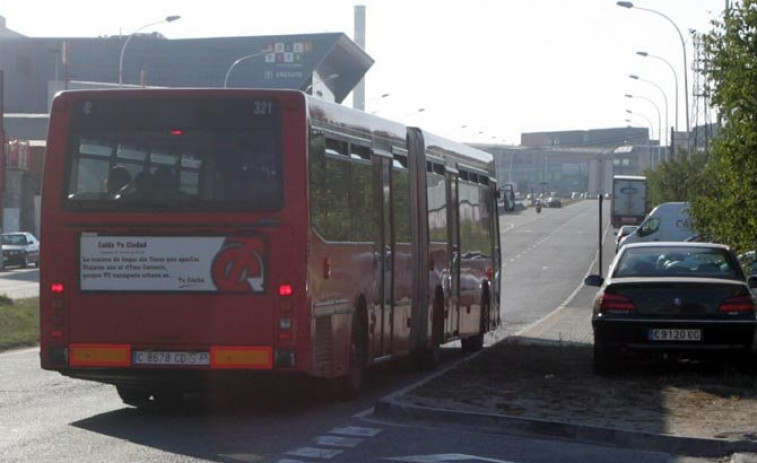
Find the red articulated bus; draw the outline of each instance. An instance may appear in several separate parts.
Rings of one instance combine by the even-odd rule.
[[[212,382],[267,377],[310,377],[338,384],[345,395],[358,394],[366,368],[383,361],[415,354],[429,368],[436,364],[440,344],[460,339],[465,350],[481,350],[484,334],[499,324],[500,248],[493,159],[489,153],[295,91],[236,89],[139,89],[63,92],[54,98],[47,146],[42,203],[41,320],[41,365],[66,375],[115,385],[124,402],[137,406],[200,391]]]

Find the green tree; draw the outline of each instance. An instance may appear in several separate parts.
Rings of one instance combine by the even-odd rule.
[[[680,152],[677,157],[662,162],[653,169],[648,169],[644,172],[648,182],[648,202],[652,207],[664,202],[681,201],[688,201],[700,194],[704,180],[702,176],[705,163],[704,155],[698,154],[688,156]]]
[[[702,192],[691,201],[694,223],[698,230],[740,251],[754,247],[757,242],[757,162],[757,0],[742,0],[734,3],[729,11],[725,12],[722,21],[713,21],[714,29],[704,37],[705,48],[708,61],[705,71],[712,85],[712,102],[718,108],[722,123],[720,134],[713,144],[710,156],[702,177]]]
[[[692,200],[692,209],[695,226],[702,232],[739,250],[754,248],[757,243],[757,131],[757,0],[744,0],[734,2],[730,10],[725,13],[721,21],[713,21],[714,29],[703,38],[708,61],[705,71],[712,85],[712,102],[720,114],[722,125],[718,138],[714,141],[708,162],[703,175],[703,191]]]

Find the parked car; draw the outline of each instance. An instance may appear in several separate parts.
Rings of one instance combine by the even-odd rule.
[[[5,267],[12,266],[16,266],[27,267],[31,265],[38,266],[39,262],[39,242],[35,236],[28,232],[10,232],[0,234],[0,241],[2,245],[3,258]]]
[[[552,208],[561,208],[562,204],[560,200],[556,197],[548,197],[545,203],[547,207]]]
[[[616,254],[620,247],[621,241],[627,236],[634,232],[638,227],[633,225],[626,225],[620,227],[616,234]]]
[[[611,373],[620,367],[624,355],[633,354],[665,353],[690,358],[706,354],[741,363],[752,362],[753,346],[757,321],[755,298],[752,291],[757,284],[757,276],[747,280],[737,258],[726,245],[710,243],[657,242],[630,244],[623,246],[611,264],[607,279],[592,274],[585,279],[585,284],[600,288],[594,300],[592,320],[594,335],[594,371],[599,374]]]
[[[739,255],[738,258],[744,272],[747,276],[747,278],[752,277],[757,277],[757,251],[752,250]]]
[[[643,242],[667,241],[669,242],[678,241],[682,242],[691,236],[695,234],[692,230],[689,212],[689,204],[686,202],[670,202],[663,203],[654,208],[636,230],[621,242],[621,247],[632,243]]]

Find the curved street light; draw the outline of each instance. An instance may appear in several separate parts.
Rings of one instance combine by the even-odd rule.
[[[317,83],[325,83],[339,77],[339,74],[335,73],[319,81],[314,81],[305,88],[304,93],[308,93],[312,90],[313,86]]]
[[[650,127],[650,139],[653,135],[653,124],[649,118],[644,115],[640,113],[636,113],[630,110],[631,109],[626,109],[625,112],[629,114],[637,116],[643,119],[647,122]]]
[[[639,7],[635,7],[632,2],[624,1],[618,1],[617,5],[628,9],[635,8],[639,10],[646,11],[656,14],[664,18],[674,26],[679,36],[683,51],[684,86],[685,90],[686,127],[687,137],[690,130],[689,117],[688,86],[687,73],[687,62],[685,40],[678,26],[666,15],[658,11],[646,8]]]
[[[422,107],[413,111],[402,116],[403,117],[399,120],[403,121],[407,118],[415,114],[425,112],[426,109]]]
[[[641,96],[637,96],[629,94],[625,94],[625,97],[630,99],[637,98],[649,102],[655,109],[658,115],[658,137],[661,141],[662,137],[662,133],[661,116],[660,110],[657,104],[652,100],[648,98]]]
[[[237,65],[246,60],[263,55],[270,50],[266,49],[265,50],[261,50],[255,53],[244,56],[234,61],[227,71],[225,76],[224,83],[224,88],[228,88],[228,81],[232,71]]]
[[[656,87],[660,92],[662,94],[665,106],[665,112],[666,116],[665,119],[666,127],[665,125],[666,139],[668,139],[667,135],[669,119],[668,104],[667,96],[661,86],[652,81],[645,79],[639,77],[639,76],[631,74],[633,75],[629,75],[629,78],[650,84]],[[662,140],[661,134],[660,139]]]
[[[171,15],[163,19],[163,20],[144,25],[128,36],[121,49],[119,61],[119,78],[118,83],[121,88],[123,84],[123,68],[124,54],[127,46],[133,37],[141,31],[149,27],[157,25],[165,22],[168,23],[175,21],[181,18],[179,15]]]
[[[636,54],[640,56],[645,57],[653,58],[659,60],[663,62],[669,67],[672,72],[674,76],[675,92],[674,114],[675,118],[675,124],[676,132],[678,129],[678,113],[679,103],[678,96],[679,92],[678,87],[678,79],[677,74],[674,68],[671,63],[664,58],[660,56],[654,55],[644,51],[637,51]]]

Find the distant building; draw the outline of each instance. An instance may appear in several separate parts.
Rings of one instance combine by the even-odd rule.
[[[613,174],[638,174],[661,161],[665,154],[657,141],[650,141],[647,129],[624,127],[578,131],[537,132],[521,134],[521,146],[483,144],[475,146],[494,154],[498,184],[513,183],[516,191],[524,193],[556,193],[562,196],[569,196],[572,192],[605,193],[609,191]]]
[[[343,33],[304,34],[299,35],[184,39],[168,39],[157,33],[133,35],[124,50],[128,36],[85,38],[43,38],[27,37],[7,28],[5,19],[0,15],[0,68],[3,72],[3,124],[7,140],[15,141],[6,145],[7,157],[2,163],[7,168],[0,172],[0,180],[4,181],[2,227],[4,231],[37,230],[41,172],[51,102],[54,94],[63,89],[102,88],[118,88],[121,53],[124,49],[122,80],[124,86],[185,87],[250,87],[262,88],[298,89],[332,101],[341,103],[362,79],[374,61],[365,51]],[[11,152],[24,154],[16,159],[34,161],[9,163]]]
[[[375,61],[344,33],[304,34],[300,35],[179,39],[168,39],[157,33],[134,35],[124,51],[122,81],[127,86],[190,87],[243,87],[300,89],[333,101],[342,102],[364,76]],[[48,112],[53,93],[66,88],[114,87],[118,85],[121,50],[129,36],[86,38],[43,38],[25,37],[6,28],[4,18],[0,18],[0,67],[4,72],[4,113],[44,114]],[[240,62],[229,71],[235,61],[245,57],[249,57]],[[37,139],[45,139],[46,133],[39,133]],[[16,134],[9,130],[8,137],[15,138]]]

